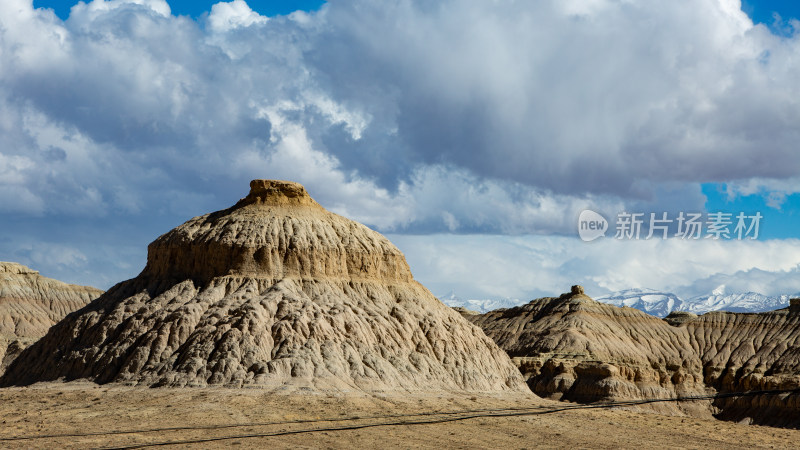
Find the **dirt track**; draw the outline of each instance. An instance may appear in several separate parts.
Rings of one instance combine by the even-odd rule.
[[[739,448],[792,448],[800,438],[800,431],[746,425],[626,410],[577,409],[541,414],[552,409],[575,405],[546,401],[533,396],[527,398],[465,395],[459,393],[392,395],[293,393],[270,392],[257,389],[149,389],[118,386],[98,386],[86,383],[53,383],[27,388],[0,389],[0,448],[101,448],[197,441],[167,447],[182,448],[236,447],[241,448],[492,448],[573,447],[614,448],[622,447]],[[489,414],[523,414],[503,417],[484,417]],[[407,423],[449,420],[428,425]],[[320,428],[357,428],[344,430],[320,430]],[[504,410],[474,412],[481,409]]]

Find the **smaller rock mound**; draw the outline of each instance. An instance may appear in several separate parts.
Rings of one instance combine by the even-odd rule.
[[[581,286],[573,286],[570,292],[554,297],[537,299],[518,307],[493,311],[485,314],[465,317],[479,326],[507,352],[518,366],[531,389],[538,395],[550,398],[581,402],[672,397],[680,395],[705,394],[700,361],[689,344],[685,331],[671,326],[662,320],[632,308],[621,308],[595,301],[586,295]],[[671,404],[664,412],[674,412]]]
[[[557,298],[541,298],[519,307],[464,317],[478,325],[512,356],[533,391],[542,396],[580,402],[637,399],[670,398],[720,393],[727,395],[711,401],[652,404],[662,412],[683,412],[702,417],[714,417],[757,424],[800,428],[800,329],[800,314],[793,312],[792,307],[800,308],[800,300],[781,310],[759,313],[710,312],[699,316],[691,313],[676,311],[663,320],[632,308],[598,303],[585,296],[579,287],[573,287],[572,291]],[[778,394],[764,392],[774,390],[795,391]]]
[[[664,321],[673,326],[679,326],[692,321],[698,318],[697,314],[689,312],[683,311],[672,311],[668,316],[663,319]]]
[[[41,276],[38,272],[15,262],[0,262],[0,374],[2,374],[11,362],[29,345],[45,335],[49,328],[68,314],[86,305],[92,300],[100,296],[103,291],[91,287],[71,285]]]
[[[477,315],[480,313],[479,312],[467,309],[467,308],[459,306],[452,307],[452,309],[457,312],[463,316],[470,316]]]

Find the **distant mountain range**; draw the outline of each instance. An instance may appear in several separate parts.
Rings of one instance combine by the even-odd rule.
[[[650,289],[629,289],[594,298],[600,302],[606,303],[621,307],[626,306],[638,309],[649,314],[659,317],[664,317],[674,310],[685,310],[686,302],[674,294],[666,292],[662,292]]]
[[[470,310],[482,313],[501,308],[508,308],[520,305],[526,303],[524,300],[508,298],[494,299],[471,299],[465,300],[457,297],[453,291],[449,293],[438,297],[440,301],[451,307],[463,307]]]
[[[697,296],[684,300],[671,293],[657,291],[650,289],[630,289],[598,297],[595,300],[619,306],[629,306],[659,317],[664,317],[674,310],[687,311],[697,314],[701,314],[712,311],[747,312],[761,312],[774,310],[788,306],[790,298],[800,297],[800,294],[769,296],[754,292],[738,293],[725,293],[725,286],[720,286],[709,294]]]
[[[724,284],[715,289],[709,294],[696,296],[688,299],[683,299],[672,293],[648,289],[629,289],[597,297],[594,300],[621,307],[626,306],[635,308],[658,317],[664,317],[673,311],[678,310],[701,314],[711,311],[748,312],[761,312],[774,310],[788,306],[790,298],[800,297],[800,293],[774,296],[769,296],[753,292],[741,293],[726,293]],[[526,303],[524,300],[507,298],[499,299],[478,299],[462,300],[452,292],[444,296],[439,296],[440,300],[449,306],[459,306],[478,312],[483,313],[500,308],[507,308]]]

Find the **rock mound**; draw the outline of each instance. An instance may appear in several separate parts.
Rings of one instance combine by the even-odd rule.
[[[23,349],[46,334],[49,328],[68,314],[84,306],[104,292],[91,287],[71,285],[41,276],[38,272],[18,263],[8,262],[0,262],[0,374]]]
[[[476,315],[480,314],[479,312],[467,309],[467,308],[459,306],[454,306],[456,307],[451,307],[453,310],[464,316]]]
[[[714,312],[701,315],[676,312],[662,320],[635,309],[599,303],[584,295],[580,289],[573,288],[572,292],[556,298],[537,299],[523,306],[464,317],[480,326],[514,359],[532,390],[540,396],[582,402],[657,398],[779,389],[800,389],[800,315],[787,309],[766,313],[732,313]],[[800,395],[766,395],[725,398],[709,402],[689,402],[677,404],[659,404],[662,411],[677,410],[703,416],[714,414],[721,418],[770,425],[800,427]]]
[[[231,208],[192,219],[149,244],[147,265],[137,278],[118,284],[89,306],[58,324],[40,341],[22,354],[0,381],[1,385],[24,384],[47,380],[87,378],[99,383],[118,382],[151,386],[260,385],[280,387],[387,390],[527,390],[514,364],[484,333],[441,302],[413,278],[402,253],[383,236],[362,225],[326,211],[309,196],[301,185],[285,181],[253,180],[250,193]]]
[[[576,285],[571,292],[556,298],[542,298],[518,307],[495,311],[467,318],[479,326],[513,357],[533,391],[540,396],[579,402],[667,397],[705,393],[700,363],[691,347],[687,345],[684,333],[661,320],[633,308],[621,308],[595,301],[583,293],[583,289]]]
[[[669,324],[675,326],[679,326],[685,323],[692,321],[698,317],[696,314],[689,312],[676,310],[669,313],[663,320]]]

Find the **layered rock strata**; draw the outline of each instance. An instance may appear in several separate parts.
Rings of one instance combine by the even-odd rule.
[[[72,285],[41,276],[38,272],[18,263],[8,262],[0,262],[0,375],[22,350],[46,334],[49,328],[68,314],[86,305],[92,300],[100,296],[103,291],[91,287]]]
[[[90,305],[55,326],[48,335],[21,355],[0,381],[4,385],[59,379],[88,379],[99,383],[118,382],[149,386],[254,385],[318,389],[526,391],[522,378],[506,354],[481,330],[441,303],[413,278],[403,254],[383,236],[365,226],[325,210],[297,183],[271,180],[253,180],[249,195],[231,208],[194,218],[160,237],[149,246],[147,265],[137,278],[119,284]]]
[[[571,292],[556,298],[542,298],[518,307],[493,311],[482,315],[464,315],[471,321],[480,326],[513,358],[532,390],[540,396],[580,402],[680,397],[761,390],[800,388],[800,314],[788,309],[758,314],[712,312],[699,316],[688,313],[674,313],[662,320],[632,308],[621,308],[597,302],[586,296],[578,285]],[[764,395],[658,405],[657,410],[678,410],[698,415],[716,415],[721,418],[767,424],[800,426],[800,411],[797,394],[778,395]]]

